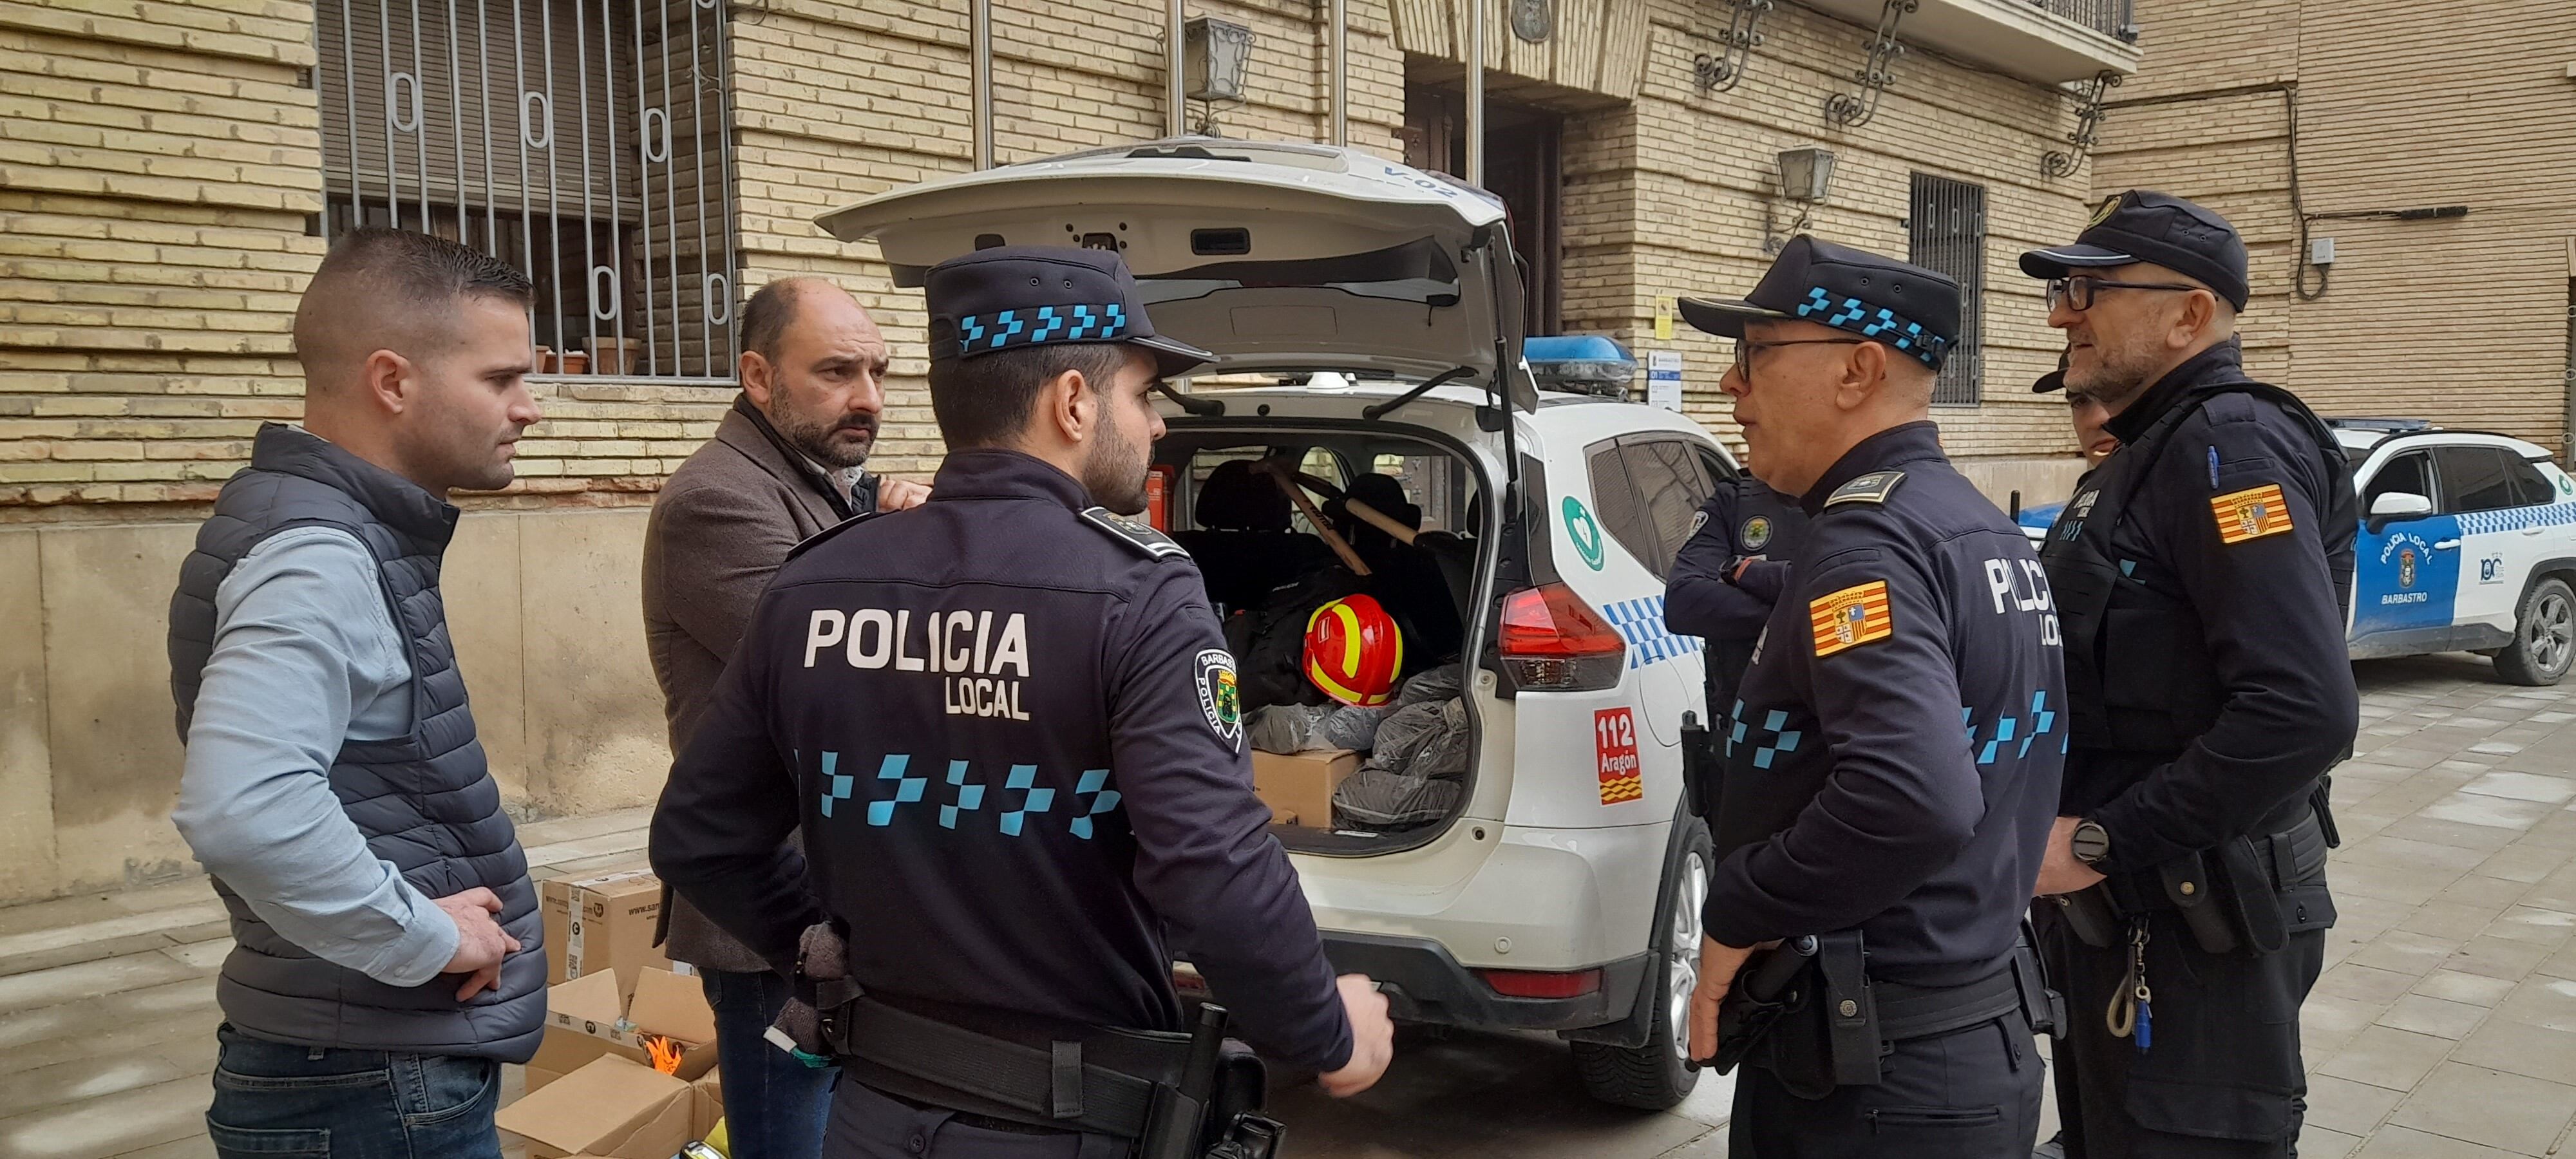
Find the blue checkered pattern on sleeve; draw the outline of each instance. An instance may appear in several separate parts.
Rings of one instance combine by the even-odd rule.
[[[1836,295],[1822,287],[1814,287],[1797,307],[1795,316],[1876,339],[1883,339],[1899,351],[1909,354],[1933,369],[1939,368],[1950,342],[1885,308],[1871,306],[1855,298]]]

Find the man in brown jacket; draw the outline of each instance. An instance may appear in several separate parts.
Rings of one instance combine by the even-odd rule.
[[[713,437],[668,479],[648,522],[642,574],[644,625],[675,754],[684,748],[767,580],[799,541],[860,511],[895,510],[919,504],[929,492],[921,483],[877,477],[860,470],[879,428],[889,350],[875,323],[848,293],[817,277],[770,282],[742,311],[744,349],[738,368],[743,391]],[[698,968],[716,1020],[734,1159],[810,1159],[819,1154],[834,1071],[809,1069],[762,1037],[788,998],[787,984],[756,955],[676,897],[665,896],[667,955]]]

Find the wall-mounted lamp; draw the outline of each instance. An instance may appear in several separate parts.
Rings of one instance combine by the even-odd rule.
[[[1781,199],[1799,205],[1798,215],[1786,231],[1792,237],[1809,225],[1812,207],[1828,199],[1836,155],[1829,149],[1810,147],[1779,152],[1777,159]],[[1765,200],[1765,252],[1776,254],[1785,246],[1787,238],[1779,235],[1776,225],[1776,201]]]
[[[1243,99],[1244,78],[1253,36],[1248,26],[1203,16],[1190,19],[1184,24],[1184,94],[1187,99],[1201,101],[1238,101]]]
[[[1777,159],[1782,189],[1788,200],[1804,203],[1822,202],[1829,196],[1835,156],[1829,149],[1811,147],[1780,152]]]

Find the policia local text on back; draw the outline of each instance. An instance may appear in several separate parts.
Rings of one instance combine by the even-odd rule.
[[[1276,1129],[1255,1117],[1263,1084],[1249,1054],[1221,1049],[1216,1022],[1187,1034],[1169,970],[1176,942],[1265,1055],[1322,1072],[1327,1090],[1348,1095],[1373,1084],[1392,1053],[1385,1003],[1364,977],[1333,978],[1307,903],[1252,786],[1232,664],[1196,568],[1171,540],[1115,513],[1142,511],[1152,443],[1163,432],[1150,387],[1209,356],[1155,333],[1124,262],[1107,251],[1005,246],[945,262],[928,273],[932,406],[951,451],[922,507],[849,521],[804,543],[779,571],[663,797],[651,831],[653,865],[679,893],[801,983],[820,1023],[784,1030],[844,1065],[825,1145],[827,1155],[1177,1159],[1266,1153]],[[801,823],[805,857],[779,849]]]

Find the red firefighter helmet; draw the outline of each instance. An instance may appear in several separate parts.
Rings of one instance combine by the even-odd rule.
[[[1403,662],[1403,642],[1395,621],[1372,596],[1354,595],[1320,605],[1309,619],[1304,640],[1304,673],[1315,686],[1340,703],[1362,707],[1382,706],[1392,701]]]

